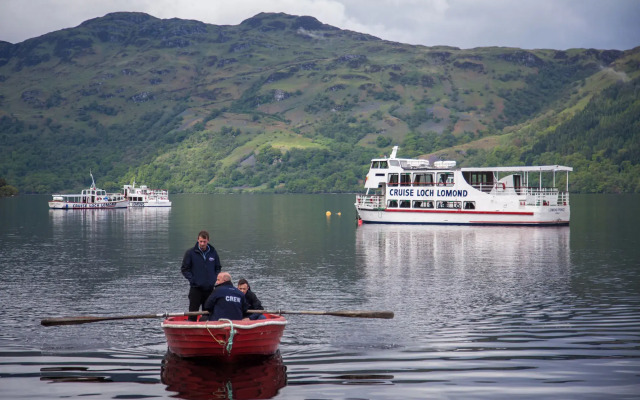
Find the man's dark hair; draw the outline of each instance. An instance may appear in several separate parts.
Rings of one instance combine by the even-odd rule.
[[[250,288],[250,286],[248,282],[245,278],[242,278],[238,280],[237,286],[244,284],[247,284],[249,290]]]
[[[199,238],[203,238],[209,240],[209,233],[207,231],[203,230],[199,232],[198,237]]]

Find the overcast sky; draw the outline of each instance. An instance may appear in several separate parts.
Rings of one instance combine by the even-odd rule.
[[[341,28],[369,34],[387,40],[428,46],[445,45],[463,48],[502,46],[530,49],[548,48],[562,50],[570,48],[587,48],[627,50],[640,45],[640,0],[0,0],[0,40],[16,43],[53,31],[77,26],[84,21],[118,11],[140,11],[159,18],[192,19],[218,25],[235,25],[261,12],[282,12],[294,15],[310,15],[325,23]]]

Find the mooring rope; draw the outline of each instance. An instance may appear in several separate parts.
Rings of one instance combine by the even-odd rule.
[[[233,340],[235,333],[235,329],[232,321],[228,319],[222,319],[220,320],[228,321],[230,325],[230,333],[226,348],[228,354],[230,354],[232,349],[233,344]]]
[[[233,390],[232,383],[229,379],[226,383],[227,394],[227,398],[229,399],[233,399]]]
[[[218,321],[228,321],[230,325],[230,332],[228,341],[218,340],[211,331],[209,327],[208,320],[205,326],[211,337],[221,346],[223,346],[228,354],[230,354],[232,349],[233,344],[233,340],[235,333],[235,329],[232,321],[228,319],[221,319]]]

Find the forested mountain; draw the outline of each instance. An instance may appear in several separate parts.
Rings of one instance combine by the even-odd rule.
[[[288,192],[346,192],[359,191],[371,157],[390,152],[391,145],[400,145],[399,156],[454,159],[466,166],[551,163],[573,166],[572,192],[640,192],[640,108],[638,92],[640,73],[640,48],[625,51],[588,49],[554,50],[528,50],[492,47],[463,50],[451,47],[410,46],[332,27],[310,17],[262,13],[235,26],[217,26],[189,20],[163,20],[141,13],[114,13],[16,44],[0,42],[0,175],[24,193],[44,193],[79,190],[89,184],[91,169],[99,186],[112,191],[131,181],[176,192],[263,191]]]

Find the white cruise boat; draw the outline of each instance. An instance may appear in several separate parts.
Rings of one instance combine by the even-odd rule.
[[[499,167],[456,168],[456,161],[436,161],[432,167],[428,160],[396,158],[398,146],[394,146],[391,157],[373,159],[365,181],[366,195],[357,195],[355,205],[359,220],[364,223],[487,225],[568,225],[570,220],[568,181],[572,168],[558,165]],[[556,185],[556,180],[561,181],[562,191]]]
[[[172,203],[169,199],[168,191],[164,190],[150,189],[145,185],[138,187],[135,186],[135,180],[132,185],[124,185],[124,196],[129,202],[129,207],[171,207]]]
[[[95,181],[91,173],[92,182],[91,187],[83,190],[80,194],[53,194],[52,200],[48,202],[50,209],[104,209],[127,208],[129,203],[121,193],[108,193],[102,189],[96,188]]]

